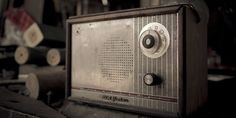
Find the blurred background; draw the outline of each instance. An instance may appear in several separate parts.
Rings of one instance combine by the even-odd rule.
[[[40,107],[41,103],[45,104],[50,107],[48,111],[53,110],[59,111],[65,103],[64,101],[65,91],[65,48],[66,42],[65,21],[71,16],[85,15],[89,14],[135,8],[140,8],[163,5],[166,5],[183,1],[184,0],[0,0],[0,86],[3,92],[0,92],[6,98],[1,98],[0,109],[4,109],[3,111],[7,111],[6,109],[1,107],[2,106],[7,106],[18,111],[19,107],[11,106],[5,103],[10,101],[7,96],[13,92],[17,94],[10,103],[18,103],[22,101],[21,95],[29,97],[30,99],[40,101],[39,105],[34,107]],[[234,95],[235,91],[236,59],[236,3],[232,0],[204,0],[209,8],[208,39],[208,60],[209,104],[205,115],[211,117],[235,117],[234,110],[230,108],[235,106],[235,99]],[[19,108],[24,111],[29,112],[26,105],[25,109]],[[31,105],[35,104],[33,100]]]

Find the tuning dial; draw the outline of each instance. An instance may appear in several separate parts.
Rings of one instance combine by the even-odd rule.
[[[150,23],[145,26],[144,26],[139,35],[139,42],[142,53],[148,57],[152,58],[156,58],[160,57],[165,54],[168,48],[170,43],[170,39],[168,30],[162,24],[154,22],[155,23]]]
[[[160,85],[162,83],[162,79],[160,77],[155,74],[151,73],[147,73],[143,78],[144,83],[149,86],[156,85]]]

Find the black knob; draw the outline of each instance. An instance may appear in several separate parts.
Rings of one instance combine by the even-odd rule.
[[[147,73],[143,78],[144,83],[149,86],[156,85],[160,85],[162,83],[162,79],[160,77],[155,74],[151,73]]]
[[[144,47],[148,49],[152,48],[155,44],[155,38],[151,35],[146,35],[143,39],[142,43]]]

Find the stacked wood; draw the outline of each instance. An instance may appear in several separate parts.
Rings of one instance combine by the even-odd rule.
[[[65,92],[65,77],[66,75],[64,70],[60,71],[39,71],[34,73],[30,73],[25,81],[26,81],[26,87],[28,91],[30,97],[37,99],[44,100],[50,99],[49,98],[49,97],[52,99],[60,99],[64,98]]]
[[[33,48],[21,47],[21,46],[16,49],[14,57],[15,57],[15,61],[19,64],[21,65],[24,64],[32,64],[43,65],[47,65],[46,59],[45,59],[47,51],[48,51],[48,48],[44,47],[37,47]]]
[[[20,9],[14,8],[16,9],[10,9],[5,13],[7,21],[11,22],[8,24],[12,24],[16,29],[18,29],[21,35],[20,35],[16,37],[12,37],[14,40],[21,43],[24,42],[24,46],[33,48],[38,46],[41,45],[51,47],[65,47],[65,31],[61,28],[45,25],[38,24],[28,13],[25,9],[19,8]],[[16,34],[17,33],[13,30],[14,31],[9,30],[14,34]],[[6,34],[7,36],[9,35],[7,34]]]
[[[31,65],[27,64],[25,65],[21,65],[19,68],[19,74],[20,74],[19,76],[23,78],[29,78],[25,76],[28,75],[30,73],[37,73],[39,71],[45,73],[48,71],[52,72],[53,71],[61,71],[65,70],[65,66],[63,65],[51,67],[52,66],[40,66],[40,67],[36,65]]]
[[[47,54],[47,58],[46,56],[47,61],[50,66],[55,66],[65,64],[65,49],[58,49],[52,48],[54,49],[50,49]]]
[[[39,45],[48,46],[48,47],[61,48],[65,48],[65,31],[61,28],[45,25],[39,25],[40,28],[43,34],[44,39],[43,40]]]
[[[13,28],[11,28],[14,35],[9,35],[9,39],[6,40],[12,39],[13,41],[7,44],[13,44],[20,45],[13,53],[12,57],[12,61],[17,65],[17,69],[20,68],[20,71],[15,78],[20,80],[15,82],[16,83],[22,84],[21,80],[26,81],[25,85],[28,89],[30,96],[39,99],[49,98],[46,96],[52,96],[59,99],[61,95],[64,99],[65,74],[64,67],[59,67],[55,65],[65,64],[65,49],[55,49],[49,52],[47,58],[47,53],[50,48],[65,48],[65,31],[61,28],[46,25],[42,25],[43,6],[48,3],[43,0],[41,2],[37,2],[38,8],[35,10],[29,10],[33,7],[30,5],[36,2],[30,2],[30,0],[24,0],[25,4],[20,8],[13,8],[8,10],[5,14],[7,21],[12,24]],[[11,81],[4,81],[4,83],[0,83],[0,85],[10,85],[15,83]],[[28,70],[21,69],[24,65],[24,68],[26,64],[31,66],[33,68],[28,68]],[[5,65],[9,66],[9,63],[5,63]],[[55,66],[51,68],[47,65]],[[2,74],[0,70],[0,80]],[[15,31],[16,28],[18,32]],[[0,69],[1,71],[1,64]]]
[[[65,31],[61,28],[51,27],[53,26],[41,25],[33,23],[26,31],[25,30],[23,37],[26,43],[26,46],[33,48],[39,46],[55,47],[64,48],[65,46]]]

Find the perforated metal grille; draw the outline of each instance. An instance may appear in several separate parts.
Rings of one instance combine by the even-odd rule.
[[[103,78],[105,78],[108,80],[112,82],[118,82],[124,79],[128,79],[129,76],[132,71],[133,73],[133,52],[131,48],[130,47],[129,43],[123,40],[107,40],[104,44],[101,52],[99,60],[99,64],[101,68]]]

